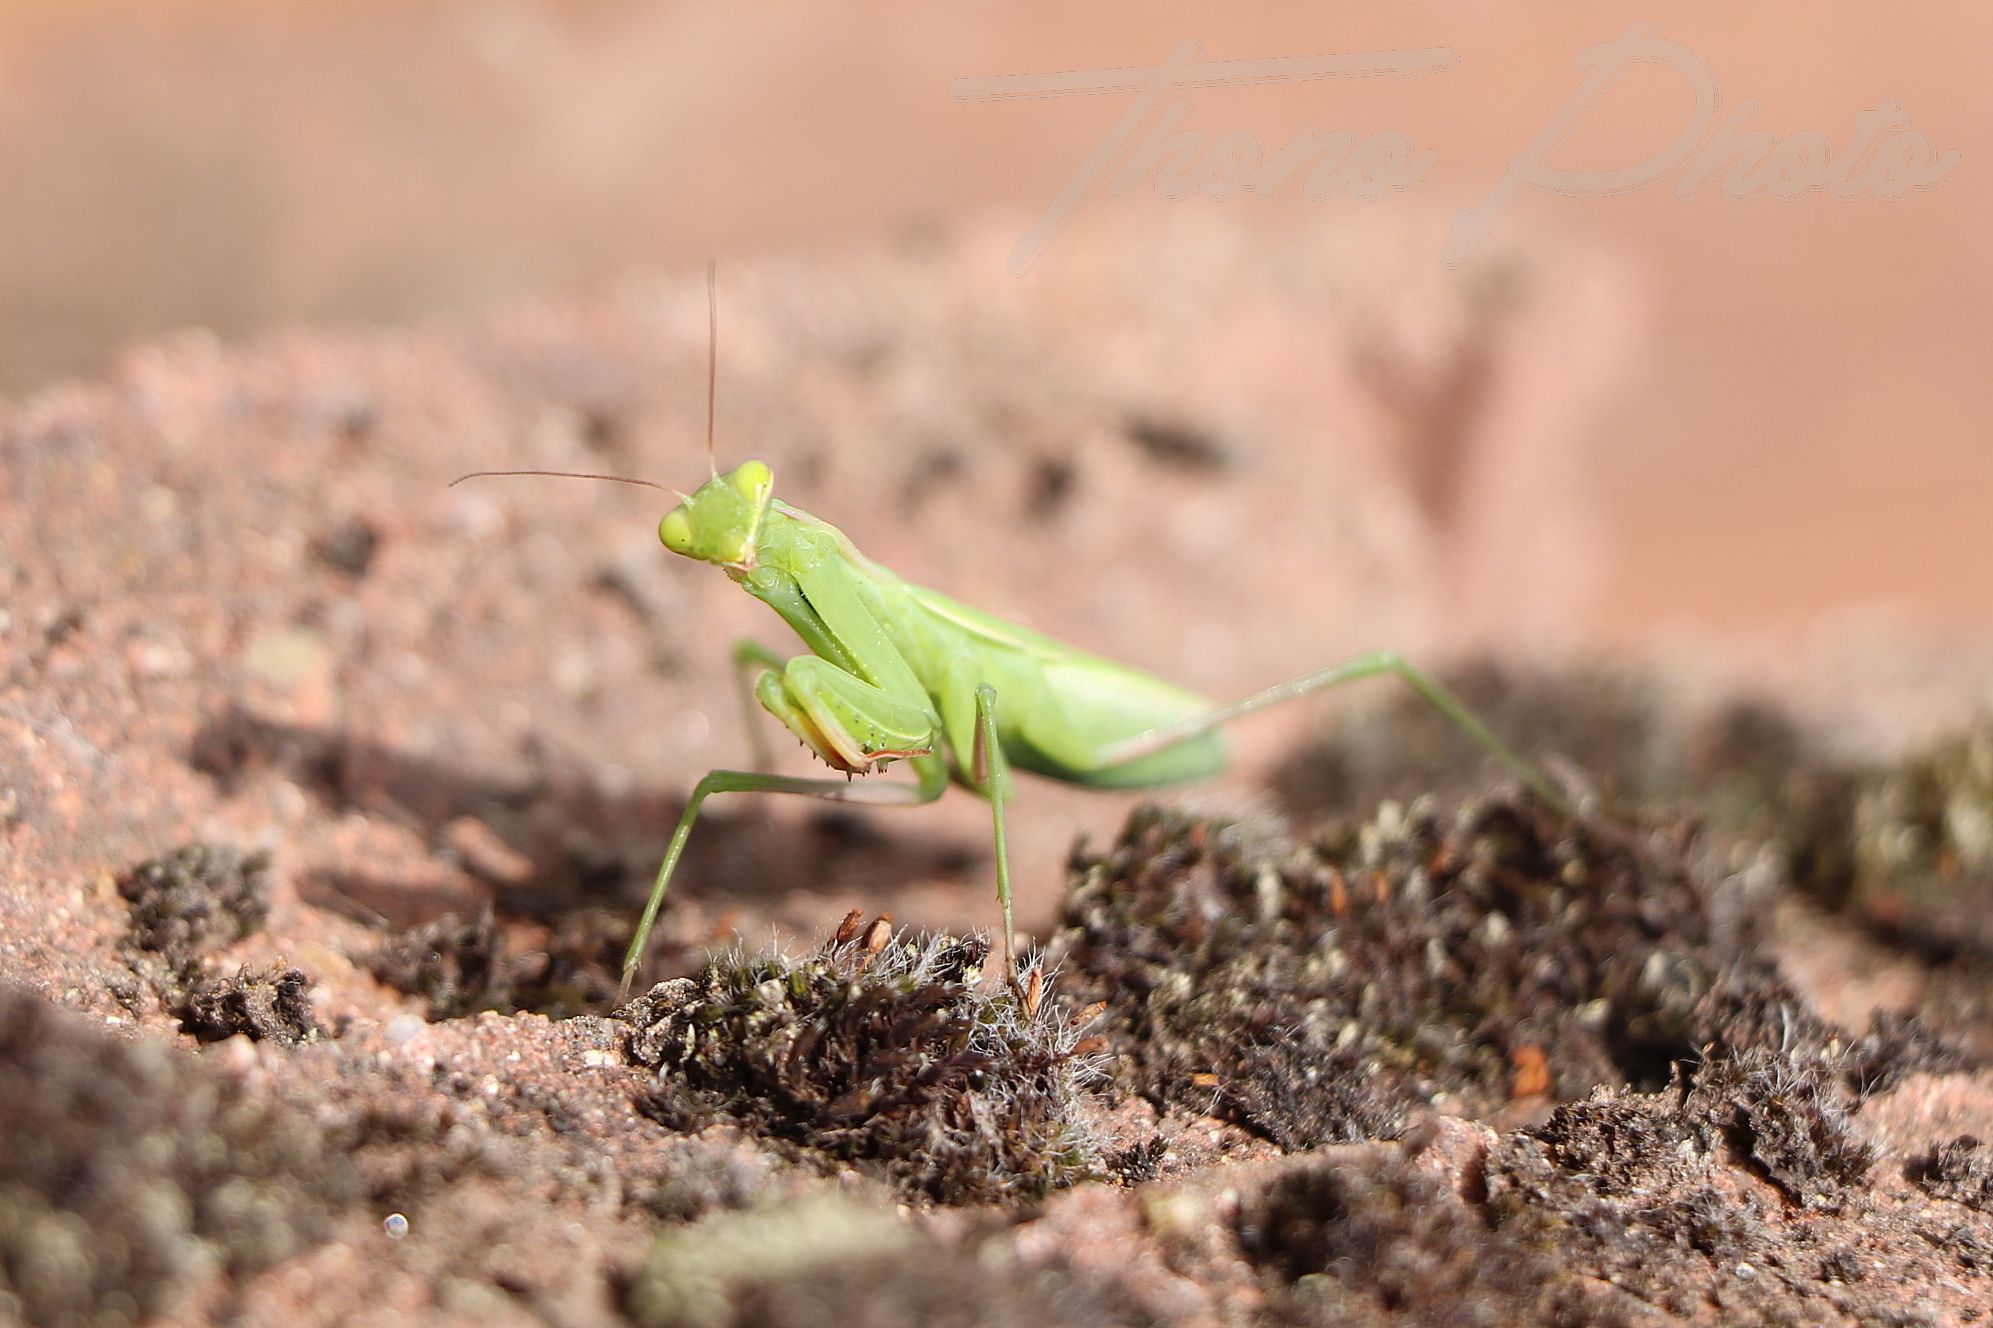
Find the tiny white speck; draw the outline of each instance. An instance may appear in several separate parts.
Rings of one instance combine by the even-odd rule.
[[[385,1233],[390,1239],[399,1240],[407,1236],[410,1225],[408,1220],[402,1213],[392,1213],[384,1221],[383,1226]]]

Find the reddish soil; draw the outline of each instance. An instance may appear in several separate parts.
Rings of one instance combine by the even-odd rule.
[[[958,952],[819,948],[848,910],[959,934],[991,922],[987,809],[963,793],[919,813],[847,814],[743,801],[706,816],[658,932],[648,996],[615,1011],[614,969],[667,832],[698,774],[746,756],[727,648],[740,635],[791,649],[766,609],[656,545],[657,495],[570,480],[447,482],[476,467],[614,470],[688,487],[703,478],[704,287],[692,274],[417,332],[171,340],[125,354],[113,371],[0,409],[0,1089],[0,1300],[33,1322],[515,1321],[689,1323],[1975,1323],[1993,1301],[1993,1161],[1986,1031],[1984,749],[1870,766],[1969,716],[1974,659],[1704,661],[1631,712],[1590,673],[1563,674],[1543,697],[1488,683],[1476,703],[1588,798],[1577,822],[1518,801],[1478,762],[1427,752],[1386,685],[1243,727],[1232,780],[1127,821],[1136,800],[1023,784],[1011,811],[1024,926],[1064,967],[1030,1012]],[[1280,248],[1189,222],[1154,248],[1078,230],[1062,304],[1034,303],[1000,269],[1010,228],[939,233],[890,249],[723,272],[720,455],[768,459],[781,493],[907,576],[1222,697],[1366,647],[1539,657],[1569,632],[1595,517],[1569,457],[1530,448],[1533,420],[1582,421],[1609,364],[1546,375],[1542,346],[1625,330],[1583,254],[1518,249],[1414,286],[1380,234]],[[1708,718],[1746,673],[1783,694],[1765,727]],[[1200,282],[1235,291],[1220,327],[1172,318]],[[801,968],[725,957],[782,941]]]

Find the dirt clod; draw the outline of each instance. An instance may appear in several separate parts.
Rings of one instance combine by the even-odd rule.
[[[327,566],[355,578],[365,575],[373,562],[381,541],[380,530],[363,519],[353,518],[332,527],[313,540],[311,550],[314,557]]]

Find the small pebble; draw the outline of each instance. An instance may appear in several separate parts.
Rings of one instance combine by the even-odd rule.
[[[390,1019],[384,1030],[385,1039],[392,1046],[398,1048],[405,1046],[421,1035],[427,1028],[427,1022],[416,1016],[404,1015]]]

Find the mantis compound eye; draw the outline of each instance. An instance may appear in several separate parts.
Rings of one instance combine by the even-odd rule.
[[[766,464],[757,460],[751,460],[734,469],[728,477],[730,483],[741,496],[757,503],[772,487],[772,472]]]
[[[682,556],[691,556],[693,539],[690,521],[682,506],[669,511],[660,522],[659,535],[661,542],[671,551]]]

